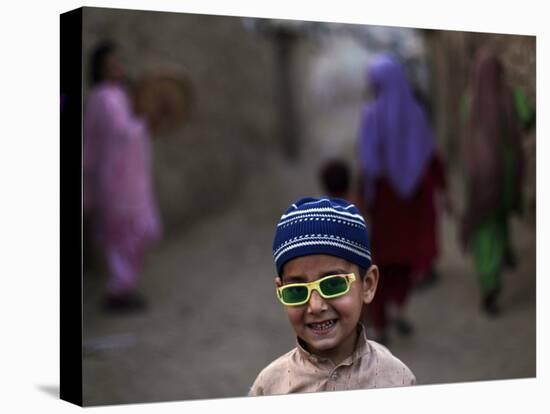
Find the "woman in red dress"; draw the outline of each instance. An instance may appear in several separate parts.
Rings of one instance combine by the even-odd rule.
[[[412,289],[431,269],[438,254],[437,231],[437,212],[434,198],[437,190],[446,188],[444,169],[436,150],[428,119],[422,107],[416,100],[402,68],[396,59],[390,55],[384,54],[374,58],[368,72],[369,82],[375,96],[374,101],[366,104],[363,110],[359,138],[359,159],[362,195],[370,225],[373,260],[380,268],[380,279],[378,289],[374,300],[367,310],[367,315],[376,329],[377,339],[382,342],[387,341],[387,326],[390,321],[389,308],[394,305],[398,313],[402,314]],[[412,333],[412,327],[402,316],[395,319],[401,333]]]

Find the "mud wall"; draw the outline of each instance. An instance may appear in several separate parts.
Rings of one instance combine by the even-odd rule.
[[[168,232],[185,227],[204,215],[214,214],[224,208],[237,197],[242,183],[251,172],[262,167],[264,157],[277,150],[273,49],[268,39],[246,29],[242,18],[179,13],[93,8],[84,8],[83,36],[83,55],[86,80],[90,52],[98,41],[109,38],[117,42],[130,76],[136,77],[145,69],[161,64],[178,65],[191,79],[194,97],[194,105],[190,122],[180,129],[155,139],[154,148],[155,183],[162,215]],[[84,94],[89,87],[85,84]]]

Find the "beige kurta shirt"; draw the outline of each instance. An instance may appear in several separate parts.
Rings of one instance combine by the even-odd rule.
[[[318,357],[305,350],[298,339],[297,347],[275,360],[260,372],[249,392],[250,396],[296,393],[391,387],[414,385],[417,379],[408,367],[381,344],[367,339],[365,329],[361,326],[355,350],[349,357],[336,366],[330,360]]]

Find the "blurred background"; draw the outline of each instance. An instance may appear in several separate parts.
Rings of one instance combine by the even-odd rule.
[[[441,212],[438,229],[440,253],[435,266],[438,278],[412,292],[406,313],[415,330],[409,335],[390,330],[388,348],[412,369],[420,385],[536,376],[535,321],[535,194],[535,115],[528,115],[536,108],[535,37],[527,36],[174,13],[92,8],[83,8],[84,111],[94,86],[89,82],[91,55],[97,45],[107,39],[115,42],[129,82],[130,111],[147,120],[151,119],[135,97],[147,89],[143,74],[172,74],[182,88],[175,98],[157,98],[176,108],[165,128],[150,129],[144,153],[150,158],[150,193],[163,229],[156,243],[144,252],[135,285],[146,305],[127,312],[105,304],[110,268],[101,244],[97,242],[93,220],[84,227],[83,354],[84,405],[112,404],[245,396],[260,369],[295,346],[295,336],[275,295],[271,247],[275,224],[288,205],[300,197],[324,194],[318,173],[328,160],[341,159],[350,167],[352,188],[359,183],[358,138],[363,105],[376,97],[367,84],[368,63],[380,52],[392,52],[403,66],[415,95],[426,111],[440,157],[446,169],[447,188],[455,213]],[[465,208],[464,160],[460,157],[460,137],[464,132],[463,105],[475,52],[483,47],[491,47],[502,62],[507,83],[521,102],[526,122],[521,134],[521,158],[524,164],[522,214],[510,218],[510,233],[517,263],[502,272],[501,313],[495,318],[480,311],[480,294],[473,258],[460,247],[460,217]]]

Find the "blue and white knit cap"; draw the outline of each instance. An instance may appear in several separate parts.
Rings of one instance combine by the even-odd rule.
[[[326,197],[319,198],[304,198],[294,203],[285,211],[277,225],[273,246],[273,255],[276,268],[279,276],[284,264],[291,259],[302,256],[316,254],[325,254],[339,257],[366,269],[371,266],[371,256],[369,239],[365,221],[357,208],[352,204],[342,199]]]

